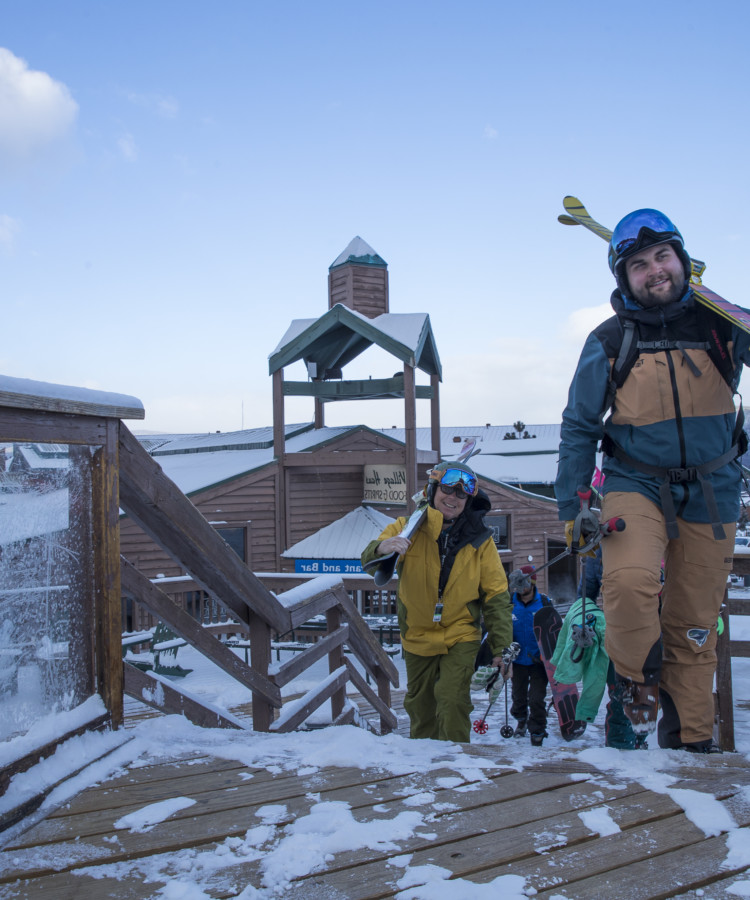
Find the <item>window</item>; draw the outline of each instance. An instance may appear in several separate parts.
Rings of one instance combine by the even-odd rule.
[[[495,514],[486,516],[484,520],[487,526],[491,529],[494,542],[498,550],[505,550],[509,549],[510,516]]]
[[[219,534],[225,541],[237,554],[244,562],[246,561],[245,527],[235,527],[233,528],[218,528],[216,529]]]

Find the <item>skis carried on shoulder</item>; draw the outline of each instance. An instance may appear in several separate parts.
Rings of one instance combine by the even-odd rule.
[[[393,553],[386,557],[376,557],[363,567],[363,572],[373,575],[376,586],[383,587],[392,579],[398,559],[398,553]],[[416,494],[415,498],[420,497],[415,510],[409,517],[399,535],[410,540],[421,526],[427,515],[428,504],[426,498]],[[459,462],[466,462],[473,456],[481,452],[481,448],[476,448],[476,440],[465,443],[460,455],[455,460]]]
[[[750,312],[726,300],[703,285],[701,279],[706,267],[705,262],[691,258],[691,277],[690,282],[698,302],[739,327],[750,334]],[[577,197],[567,195],[563,201],[565,213],[558,216],[558,221],[566,225],[581,225],[607,242],[611,239],[612,231],[595,220]]]

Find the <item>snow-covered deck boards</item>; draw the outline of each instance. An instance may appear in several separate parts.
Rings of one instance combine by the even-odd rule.
[[[534,764],[516,772],[511,742],[500,745],[472,745],[467,752],[498,764],[483,775],[459,774],[454,767],[394,775],[379,768],[306,767],[294,772],[247,767],[234,760],[200,757],[131,768],[124,775],[88,789],[4,848],[6,867],[0,876],[0,895],[5,898],[92,900],[102,898],[144,898],[159,895],[163,883],[144,883],[139,861],[147,872],[157,854],[174,854],[175,877],[186,854],[211,854],[230,837],[240,841],[259,824],[258,810],[271,804],[283,811],[270,827],[278,833],[323,801],[345,801],[357,821],[392,821],[409,810],[430,808],[429,827],[394,840],[394,846],[335,853],[324,870],[293,880],[286,897],[303,890],[305,900],[360,900],[396,896],[408,854],[410,867],[434,865],[449,869],[453,877],[485,884],[506,873],[523,877],[539,898],[568,897],[577,900],[642,900],[670,897],[737,897],[727,890],[747,864],[746,858],[729,868],[726,834],[707,837],[675,800],[675,788],[712,794],[750,839],[750,767],[743,755],[731,754],[696,759],[687,755],[669,794],[652,791],[618,774],[611,777],[570,753],[542,750]],[[261,859],[239,855],[232,867],[217,870],[212,884],[201,887],[212,898],[236,897],[247,884],[261,886]],[[144,833],[115,827],[113,823],[151,803],[189,797],[195,802]],[[585,816],[604,809],[611,833],[602,836]],[[80,870],[119,862],[128,868],[92,874]]]

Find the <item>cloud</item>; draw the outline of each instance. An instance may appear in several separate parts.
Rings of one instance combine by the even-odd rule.
[[[597,326],[614,314],[611,303],[607,302],[594,307],[581,308],[572,312],[564,324],[561,331],[562,335],[566,341],[576,342],[581,346],[590,332]]]
[[[156,93],[141,94],[130,91],[125,91],[124,95],[128,101],[135,105],[153,112],[163,118],[172,119],[176,118],[179,112],[179,105],[176,99],[168,95],[164,95]]]
[[[119,149],[123,157],[129,161],[135,161],[138,156],[138,149],[133,135],[129,133],[125,133],[118,138],[117,143]]]
[[[578,309],[572,312],[554,337],[538,335],[531,341],[510,337],[496,338],[477,346],[468,354],[447,354],[442,357],[445,383],[441,390],[441,420],[452,423],[487,422],[494,424],[507,424],[519,419],[534,423],[558,423],[567,399],[568,390],[583,344],[590,331],[613,313],[608,303],[595,307]]]
[[[490,139],[494,139],[498,138],[499,134],[497,129],[489,125],[486,125],[484,130],[484,134],[486,138]]]
[[[13,248],[15,235],[18,230],[18,222],[11,217],[5,214],[0,214],[0,247],[9,253]]]
[[[78,105],[73,99],[67,87],[44,72],[31,70],[25,60],[14,55],[10,50],[0,47],[0,157],[23,160],[31,156],[64,138],[72,129],[78,113]]]

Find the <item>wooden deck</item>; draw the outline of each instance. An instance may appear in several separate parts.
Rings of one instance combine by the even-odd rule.
[[[486,883],[505,873],[522,876],[538,898],[566,897],[578,900],[652,900],[669,897],[737,900],[731,884],[750,881],[746,850],[744,862],[725,869],[728,853],[726,833],[709,838],[668,794],[651,792],[635,781],[591,767],[570,752],[540,749],[533,765],[520,772],[513,770],[512,741],[499,745],[472,745],[467,752],[498,762],[483,782],[459,775],[454,768],[395,776],[376,769],[331,768],[315,772],[273,774],[265,769],[249,769],[237,762],[197,756],[127,770],[126,774],[89,789],[14,840],[0,852],[0,897],[48,900],[160,897],[163,884],[199,863],[201,852],[215,859],[215,848],[232,837],[240,845],[249,829],[258,826],[257,809],[270,804],[284,805],[284,817],[272,826],[278,841],[285,826],[324,800],[346,801],[357,821],[390,820],[406,810],[418,808],[427,821],[393,850],[362,850],[337,854],[328,862],[326,870],[294,880],[287,896],[304,891],[304,900],[361,900],[396,896],[404,869],[390,860],[410,853],[409,866],[432,865],[449,869],[453,878]],[[711,793],[746,834],[745,847],[750,846],[750,764],[737,754],[696,758],[687,754],[669,774],[679,778],[669,788]],[[261,887],[260,859],[235,852],[230,865],[201,880],[201,888],[212,898],[236,897],[247,884]],[[146,805],[177,797],[189,797],[197,802],[143,834],[113,828],[117,819]],[[590,828],[579,813],[603,809],[621,830],[604,838]],[[162,880],[144,883],[144,873],[160,866]]]

